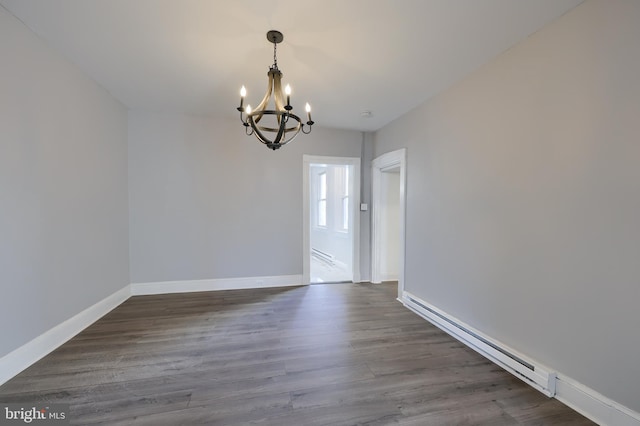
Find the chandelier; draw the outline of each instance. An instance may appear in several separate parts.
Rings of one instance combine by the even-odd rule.
[[[269,148],[275,150],[288,143],[296,137],[300,131],[305,134],[310,133],[313,123],[310,113],[311,109],[308,102],[305,107],[307,115],[307,120],[304,124],[300,117],[292,112],[293,108],[290,102],[291,89],[289,85],[285,87],[283,96],[281,80],[282,74],[278,67],[276,53],[277,44],[283,41],[283,34],[275,29],[267,32],[267,40],[273,44],[274,54],[274,62],[268,72],[268,85],[266,93],[259,105],[253,110],[250,105],[243,107],[246,90],[243,85],[240,91],[240,105],[237,109],[240,113],[240,119],[244,126],[247,135],[255,135],[258,140]],[[269,109],[270,104],[274,105],[274,109]],[[274,99],[273,104],[270,98]]]

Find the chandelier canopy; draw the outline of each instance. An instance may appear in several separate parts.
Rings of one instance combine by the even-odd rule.
[[[300,131],[306,134],[310,133],[313,123],[310,113],[311,109],[309,103],[306,104],[307,122],[303,123],[299,116],[293,113],[293,108],[290,101],[291,89],[289,85],[286,86],[283,93],[281,80],[282,72],[278,69],[276,52],[277,46],[284,38],[282,32],[272,30],[267,33],[267,40],[273,43],[274,53],[274,62],[268,72],[268,85],[266,93],[259,105],[253,110],[250,105],[244,106],[244,99],[247,92],[243,85],[240,91],[241,98],[240,105],[237,109],[240,113],[240,118],[244,126],[247,135],[255,135],[259,141],[271,149],[275,150],[288,143],[296,137]],[[273,109],[269,109],[271,105]]]

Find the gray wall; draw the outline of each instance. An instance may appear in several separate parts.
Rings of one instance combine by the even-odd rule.
[[[441,95],[379,131],[375,140],[375,156],[400,147],[408,147],[406,289],[478,329],[635,411],[640,411],[640,308],[640,47],[640,2],[632,0],[592,0],[584,3],[485,66]]]
[[[270,151],[253,137],[246,136],[239,120],[226,120],[137,112],[129,112],[129,154],[131,283],[260,276],[272,276],[302,274],[302,184],[303,154],[334,156],[359,157],[361,152],[361,133],[353,131],[332,130],[315,127],[310,135],[301,135],[288,145],[275,152]]]
[[[374,133],[368,132],[362,133],[361,175],[361,202],[367,205],[367,211],[360,211],[360,223],[361,227],[360,240],[360,257],[361,281],[370,281],[371,277],[371,182],[371,163],[374,157]]]
[[[1,357],[120,289],[128,284],[127,157],[127,118],[125,109],[92,81],[53,51],[0,6],[0,290]]]

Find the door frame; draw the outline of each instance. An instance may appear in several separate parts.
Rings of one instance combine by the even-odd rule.
[[[371,275],[371,283],[381,283],[380,261],[382,254],[382,223],[381,210],[384,202],[384,194],[382,190],[382,174],[386,171],[400,167],[400,212],[399,223],[400,231],[400,245],[398,279],[398,299],[401,301],[404,295],[405,277],[406,226],[406,160],[407,156],[406,151],[406,147],[398,150],[386,153],[376,158],[372,162],[372,216],[371,245],[372,255],[371,264],[372,268]]]
[[[310,284],[310,258],[311,254],[310,239],[310,168],[311,164],[345,165],[349,165],[353,166],[354,176],[351,180],[353,195],[350,200],[352,215],[353,230],[352,237],[352,279],[355,283],[360,282],[361,278],[360,269],[360,217],[359,213],[360,197],[360,171],[361,159],[358,157],[334,157],[309,155],[305,154],[303,157],[303,270],[302,283],[306,285]]]

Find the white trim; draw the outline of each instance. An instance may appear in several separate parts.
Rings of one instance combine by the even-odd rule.
[[[533,387],[547,395],[556,399],[600,425],[615,426],[640,426],[640,414],[602,395],[590,388],[560,373],[553,372],[536,361],[489,337],[463,322],[408,292],[404,292],[398,300],[408,308],[460,341],[489,359]],[[474,335],[490,342],[494,345],[536,367],[534,372],[523,366],[478,339]],[[451,324],[449,320],[470,331],[470,334]],[[425,306],[428,310],[411,301],[412,299]]]
[[[273,287],[302,286],[302,275],[287,275],[285,276],[270,276],[254,277],[232,278],[212,279],[156,282],[136,283],[131,283],[131,292],[132,296],[145,295],[180,293],[210,291],[263,288]]]
[[[310,164],[350,165],[354,167],[354,179],[351,179],[353,187],[353,197],[350,197],[353,229],[352,251],[352,281],[356,283],[361,281],[360,264],[360,193],[361,159],[358,157],[333,157],[309,155],[305,154],[303,157],[303,217],[303,265],[302,284],[310,284],[310,258],[311,254],[310,239],[310,212],[309,205],[310,201],[309,184]]]
[[[302,275],[288,275],[286,276],[274,276],[197,280],[142,283],[133,283],[125,287],[54,327],[20,347],[0,358],[0,386],[66,342],[125,301],[133,295],[147,295],[205,291],[275,287],[297,286],[301,285]]]
[[[9,380],[69,340],[96,321],[128,299],[131,294],[130,285],[123,288],[72,317],[57,325],[20,347],[0,358],[0,385]]]
[[[383,200],[381,184],[382,174],[384,171],[400,166],[400,247],[398,273],[398,297],[401,298],[404,293],[405,269],[406,207],[407,151],[406,147],[398,150],[386,153],[376,158],[372,162],[372,209],[371,232],[371,251],[372,255],[371,262],[371,283],[382,283],[382,278],[380,269],[381,246],[381,233],[382,225],[380,212]]]
[[[380,274],[380,276],[379,277],[382,282],[389,281],[398,281],[399,279],[399,278],[398,274]]]
[[[640,413],[634,411],[602,395],[590,388],[576,381],[561,374],[558,374],[556,393],[556,398],[563,403],[595,422],[601,425],[630,426],[640,426]]]

